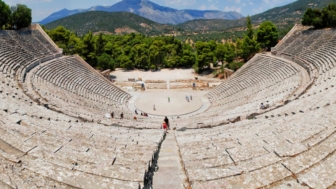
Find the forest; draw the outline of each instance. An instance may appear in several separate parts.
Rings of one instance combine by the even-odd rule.
[[[306,11],[302,19],[302,25],[313,26],[316,28],[335,27],[336,25],[336,4],[334,3],[332,3],[327,6],[321,9],[315,8],[316,9],[308,8]]]
[[[250,19],[248,16],[246,22],[247,30],[242,38],[238,39],[234,42],[225,42],[212,40],[206,41],[198,41],[194,42],[182,41],[173,36],[162,36],[148,37],[142,34],[130,33],[132,34],[116,35],[100,33],[94,35],[92,31],[80,36],[75,33],[68,30],[62,26],[58,26],[55,30],[45,30],[58,46],[63,49],[63,53],[67,55],[78,54],[92,66],[100,70],[109,69],[114,70],[115,68],[134,69],[155,70],[163,68],[193,68],[197,73],[209,68],[212,62],[216,67],[218,62],[225,62],[226,67],[236,70],[245,62],[262,49],[266,50],[277,43],[278,39],[278,32],[275,26],[272,22],[268,21],[263,22],[257,30],[254,30]]]
[[[31,9],[27,7],[28,6],[22,4],[18,4],[14,6],[11,6],[11,7],[1,0],[0,1],[0,30],[5,29],[21,29],[27,27],[31,24],[32,20],[32,16]]]

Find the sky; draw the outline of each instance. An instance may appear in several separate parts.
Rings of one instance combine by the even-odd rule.
[[[252,15],[263,12],[271,8],[288,4],[296,0],[150,0],[153,2],[162,6],[165,6],[181,10],[182,9],[210,10],[231,11],[236,11],[243,15],[243,16]],[[18,4],[24,4],[32,9],[33,22],[37,22],[42,20],[47,17],[51,14],[65,8],[70,10],[75,9],[86,9],[97,5],[110,6],[122,0],[2,0],[7,4],[11,6]]]

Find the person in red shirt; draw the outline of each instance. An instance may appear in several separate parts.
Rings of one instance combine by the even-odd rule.
[[[166,133],[168,133],[167,130],[167,125],[164,121],[162,124],[162,128],[164,129]]]

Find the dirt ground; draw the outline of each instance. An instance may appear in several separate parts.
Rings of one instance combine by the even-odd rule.
[[[196,111],[202,107],[202,99],[207,92],[208,91],[200,91],[188,89],[174,90],[155,89],[153,90],[147,90],[141,93],[135,103],[135,105],[140,112],[145,112],[149,114],[156,115],[174,116],[181,115],[189,113]],[[186,99],[187,95],[189,99],[189,103]],[[155,104],[155,110],[152,108]],[[192,96],[192,100],[190,100],[190,96]],[[168,97],[170,98],[170,102],[168,101]]]

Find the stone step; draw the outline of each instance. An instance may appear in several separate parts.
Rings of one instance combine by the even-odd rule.
[[[184,184],[185,176],[182,167],[180,163],[180,160],[178,148],[175,138],[175,134],[171,131],[166,135],[165,141],[163,141],[160,151],[158,161],[158,168],[157,172],[154,173],[153,186],[154,189],[185,189]]]

